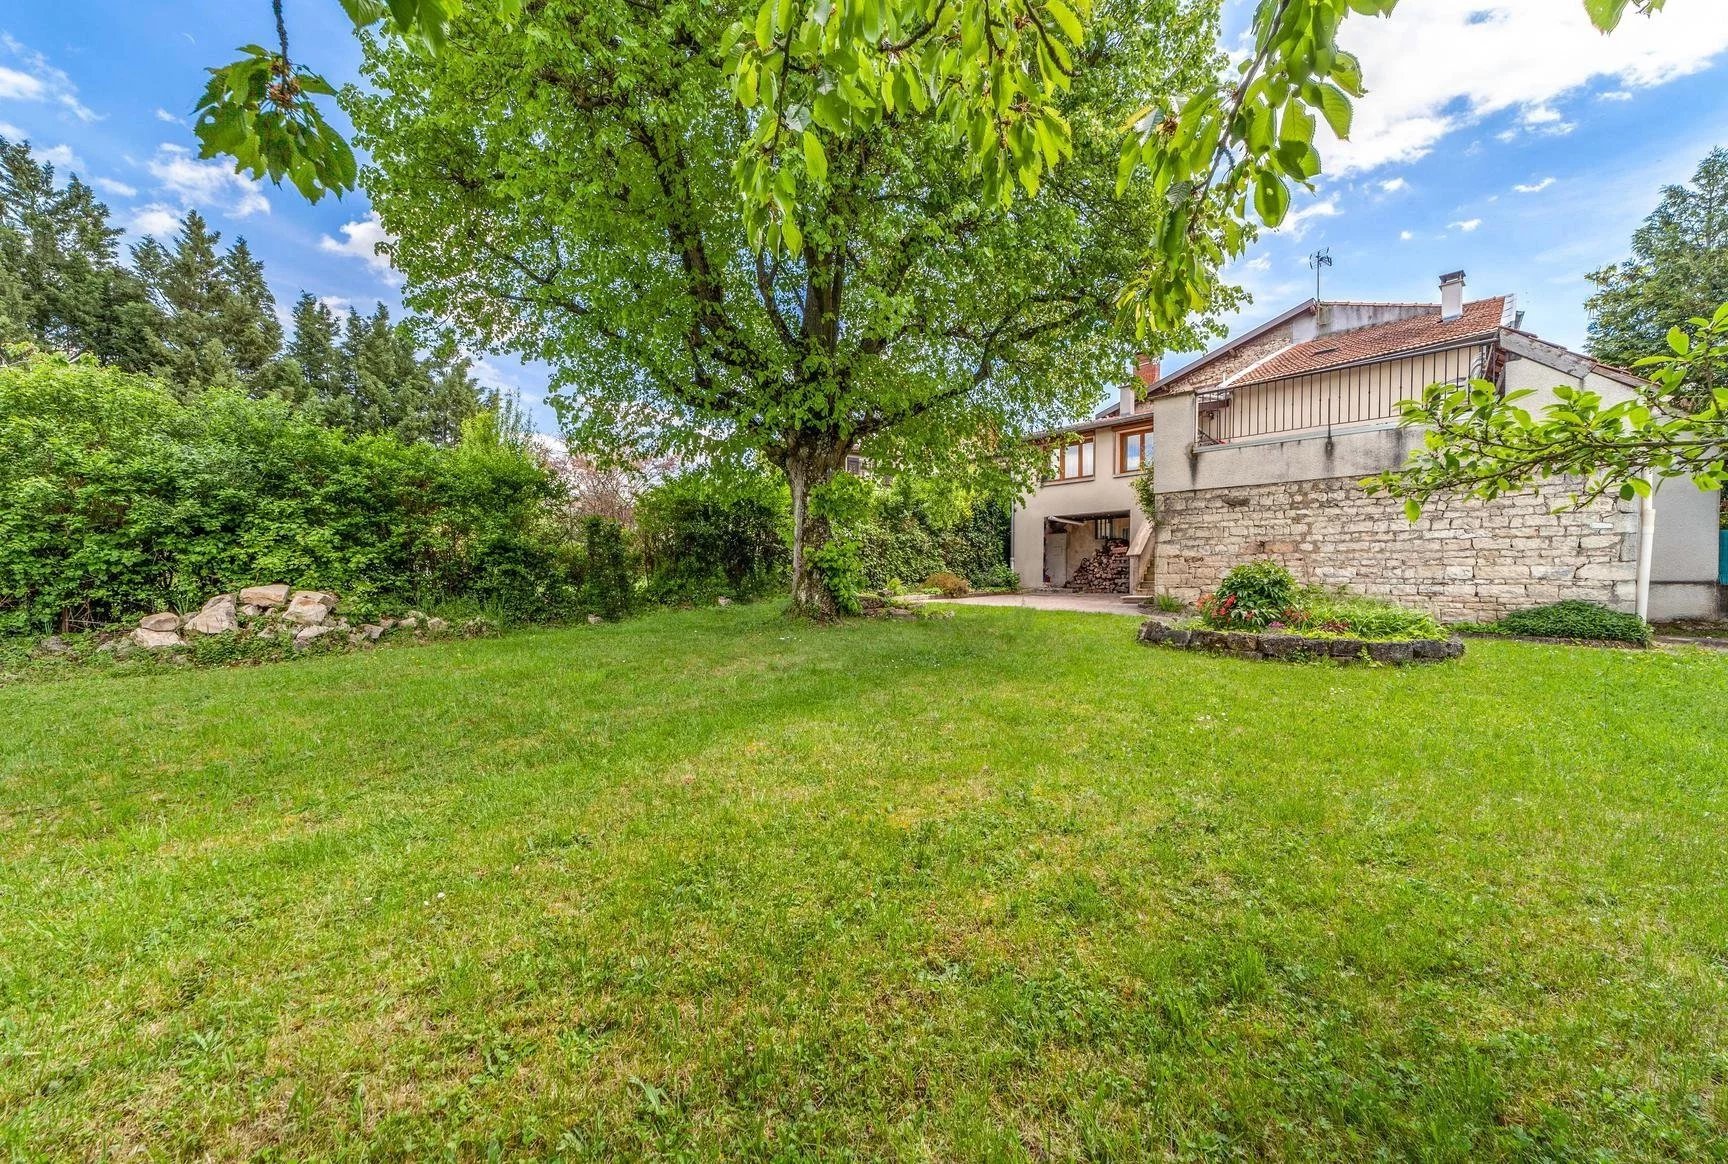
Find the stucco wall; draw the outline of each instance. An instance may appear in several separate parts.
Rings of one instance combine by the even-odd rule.
[[[1137,537],[1144,521],[1132,488],[1132,477],[1114,474],[1114,436],[1112,430],[1104,430],[1095,454],[1099,472],[1090,480],[1046,484],[1030,493],[1014,511],[1012,523],[1012,563],[1024,588],[1035,589],[1043,586],[1043,535],[1045,520],[1050,517],[1082,518],[1097,515],[1126,512],[1130,514],[1130,539]],[[1068,549],[1069,569],[1096,547],[1096,539],[1089,529],[1083,537],[1071,538]],[[1083,543],[1084,553],[1076,548]]]
[[[1549,512],[1565,500],[1565,489],[1551,486],[1542,496],[1522,495],[1486,503],[1453,501],[1435,504],[1412,526],[1397,500],[1364,493],[1353,477],[1222,488],[1160,496],[1154,586],[1189,600],[1210,589],[1230,566],[1263,557],[1283,562],[1304,583],[1338,586],[1430,610],[1441,618],[1488,620],[1520,608],[1574,597],[1628,610],[1635,604],[1637,512],[1634,504],[1602,499],[1579,511]]]

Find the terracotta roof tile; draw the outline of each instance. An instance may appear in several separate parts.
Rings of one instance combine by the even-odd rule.
[[[1465,304],[1462,314],[1455,320],[1441,320],[1438,307],[1431,313],[1327,335],[1283,349],[1226,381],[1224,386],[1241,386],[1298,376],[1495,333],[1503,322],[1506,300],[1502,296]]]

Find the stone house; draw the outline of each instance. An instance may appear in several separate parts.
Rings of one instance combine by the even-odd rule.
[[[1171,593],[1192,602],[1234,564],[1259,558],[1281,560],[1303,581],[1386,597],[1453,619],[1489,619],[1523,607],[1575,597],[1630,611],[1637,606],[1642,531],[1653,530],[1646,578],[1650,618],[1708,616],[1718,611],[1718,497],[1679,480],[1663,483],[1651,508],[1608,498],[1571,510],[1563,483],[1489,503],[1455,500],[1434,504],[1412,525],[1398,500],[1364,493],[1360,479],[1404,463],[1422,435],[1397,423],[1398,404],[1432,383],[1486,378],[1509,390],[1536,389],[1525,407],[1540,408],[1557,384],[1588,388],[1611,400],[1633,391],[1636,377],[1531,335],[1509,295],[1467,302],[1462,272],[1442,277],[1439,303],[1303,302],[1164,378],[1145,361],[1118,401],[1093,420],[1039,436],[1052,449],[1050,476],[1015,508],[1013,562],[1025,588]],[[1134,478],[1152,469],[1158,521],[1148,523],[1135,497]]]

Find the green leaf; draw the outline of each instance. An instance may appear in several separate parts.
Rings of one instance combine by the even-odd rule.
[[[820,140],[814,132],[807,130],[802,134],[802,145],[806,171],[818,183],[825,183],[828,170],[827,158]]]
[[[1422,513],[1422,507],[1420,503],[1413,498],[1405,499],[1404,506],[1404,512],[1408,521],[1412,523],[1418,521]]]
[[[1320,108],[1329,126],[1337,137],[1342,140],[1347,140],[1352,127],[1353,113],[1352,105],[1347,95],[1335,85],[1328,83],[1320,86]]]
[[[1082,23],[1072,10],[1061,0],[1046,0],[1045,8],[1061,29],[1070,42],[1076,46],[1084,43],[1084,33]]]

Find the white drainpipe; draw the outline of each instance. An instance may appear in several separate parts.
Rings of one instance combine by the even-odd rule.
[[[1655,486],[1652,482],[1649,494],[1640,497],[1639,511],[1640,523],[1636,579],[1636,612],[1639,618],[1649,621],[1649,600],[1656,518],[1655,499]]]

